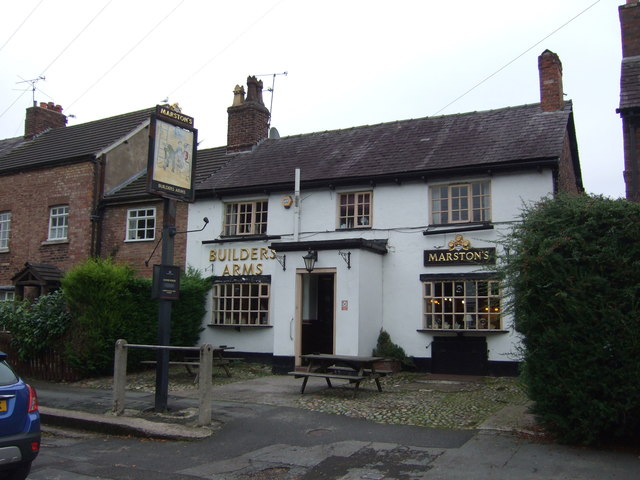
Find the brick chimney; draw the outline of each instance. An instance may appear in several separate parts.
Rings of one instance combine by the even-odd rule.
[[[62,112],[62,107],[51,102],[47,103],[41,102],[39,106],[34,106],[26,109],[25,130],[24,138],[30,139],[39,134],[51,128],[56,128],[65,127],[67,122],[67,117]]]
[[[243,86],[237,86],[234,90],[234,97],[233,104],[228,109],[228,121],[227,152],[237,152],[249,150],[259,142],[267,138],[269,125],[270,115],[269,111],[265,106],[262,98],[263,82],[254,76],[249,76],[247,80],[247,91],[246,100]]]
[[[543,111],[553,111],[562,110],[564,106],[564,97],[562,81],[562,65],[558,55],[546,49],[538,58],[538,63],[540,83],[540,97],[541,107]]]

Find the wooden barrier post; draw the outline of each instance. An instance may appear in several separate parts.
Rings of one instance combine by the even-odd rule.
[[[113,411],[116,415],[120,415],[124,412],[125,394],[127,363],[127,342],[123,339],[118,339],[115,345],[114,365],[113,386]]]
[[[198,426],[205,426],[211,424],[212,414],[212,375],[213,347],[209,344],[205,344],[200,347],[199,368],[198,376],[199,384],[199,405]]]

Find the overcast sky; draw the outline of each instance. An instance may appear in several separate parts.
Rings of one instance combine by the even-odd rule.
[[[183,113],[194,117],[202,149],[226,145],[227,108],[232,103],[234,85],[246,85],[247,75],[263,75],[266,107],[271,106],[273,88],[272,125],[284,136],[437,115],[452,114],[539,102],[537,58],[546,48],[558,54],[563,64],[565,98],[573,100],[583,180],[587,191],[616,198],[624,196],[622,128],[618,114],[621,47],[618,8],[625,0],[455,0],[264,0],[260,1],[158,0],[24,0],[3,3],[0,37],[0,139],[23,135],[25,109],[32,105],[32,79],[45,78],[36,82],[35,101],[61,104],[72,125],[155,106],[167,99],[181,106]]]

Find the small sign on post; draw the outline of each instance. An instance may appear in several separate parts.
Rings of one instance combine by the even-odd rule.
[[[163,300],[179,300],[180,273],[180,267],[173,265],[153,265],[153,272],[152,298]]]

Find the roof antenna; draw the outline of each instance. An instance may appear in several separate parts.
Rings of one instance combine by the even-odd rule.
[[[20,82],[16,82],[19,84],[20,83],[28,83],[31,85],[32,93],[32,98],[33,106],[36,106],[35,95],[36,87],[36,83],[41,80],[45,80],[45,76],[40,76],[36,78],[29,80],[24,80]]]
[[[270,119],[272,118],[273,106],[273,102],[275,83],[276,76],[281,75],[287,76],[288,72],[287,71],[280,73],[266,74],[256,75],[256,77],[268,76],[272,76],[272,87],[267,89],[271,94],[270,106],[269,110],[270,114]]]

